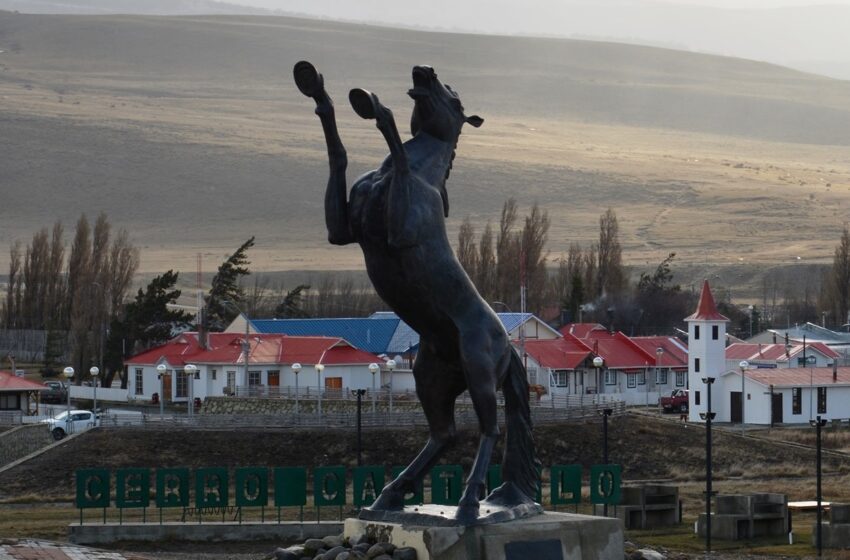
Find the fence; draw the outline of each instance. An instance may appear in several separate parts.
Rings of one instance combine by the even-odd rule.
[[[49,433],[45,426],[37,425],[32,425],[28,426],[21,426],[0,434],[0,467],[6,465],[40,449],[52,441]]]
[[[67,332],[54,331],[15,329],[0,329],[0,355],[4,356],[10,354],[14,356],[19,362],[43,362],[48,343],[60,353],[52,358],[62,363],[70,358],[67,354]]]

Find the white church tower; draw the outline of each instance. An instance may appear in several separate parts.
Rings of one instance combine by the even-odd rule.
[[[707,386],[702,380],[712,376],[715,380],[711,389],[712,401],[712,411],[716,413],[715,421],[724,416],[723,410],[729,403],[722,403],[720,386],[723,382],[720,377],[725,371],[726,325],[729,319],[718,312],[708,281],[705,280],[696,312],[684,320],[688,323],[688,377],[689,399],[689,421],[701,421],[699,414],[707,412]]]

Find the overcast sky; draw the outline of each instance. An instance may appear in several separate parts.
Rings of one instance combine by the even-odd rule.
[[[846,30],[850,17],[850,0],[426,0],[224,0],[229,2],[333,19],[463,32],[554,36],[640,44],[745,58],[778,64],[805,71],[850,80],[850,33]]]
[[[696,5],[735,9],[747,8],[758,9],[764,9],[788,6],[844,5],[850,5],[850,0],[665,0],[658,0],[659,3]],[[292,4],[291,0],[228,0],[232,3],[274,9],[287,10]],[[549,0],[549,4],[561,6],[566,3],[579,3],[575,0]],[[399,10],[403,11],[406,2],[401,0],[395,3]],[[622,0],[596,0],[608,3],[622,3]],[[317,7],[326,2],[316,0]],[[517,4],[521,5],[523,0],[517,0]],[[457,0],[462,4],[464,0]]]

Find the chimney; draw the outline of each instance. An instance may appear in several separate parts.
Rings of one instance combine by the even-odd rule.
[[[776,333],[774,331],[772,334],[772,343],[775,344],[777,343]]]
[[[834,359],[832,364],[833,366],[833,383],[837,382],[837,370],[838,368],[837,359]]]
[[[199,345],[202,350],[208,350],[208,337],[206,327],[206,310],[205,306],[200,308],[198,316],[199,317],[198,326],[198,337]]]

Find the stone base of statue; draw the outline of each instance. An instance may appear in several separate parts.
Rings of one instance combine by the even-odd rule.
[[[404,512],[396,512],[386,516],[384,520],[352,519],[345,520],[344,531],[346,537],[363,535],[401,547],[416,548],[418,560],[528,560],[621,560],[624,556],[624,542],[622,525],[619,519],[572,514],[548,512],[504,522],[487,522],[474,526],[435,525],[427,520],[433,513],[422,508],[438,508],[442,518],[451,518],[455,510],[449,506],[421,506],[417,508],[407,507]]]

